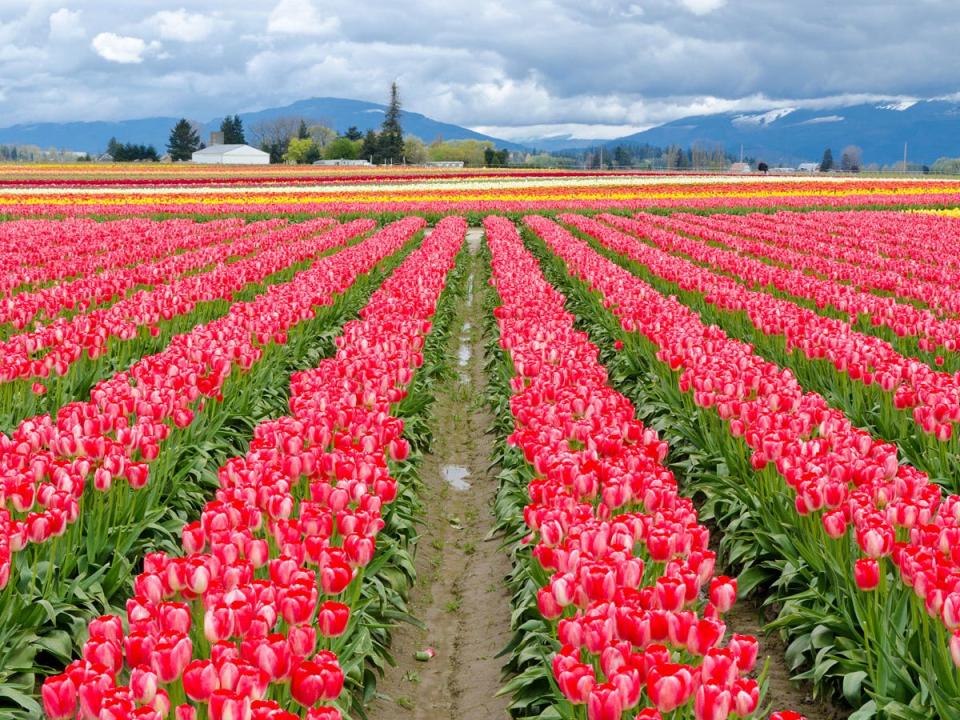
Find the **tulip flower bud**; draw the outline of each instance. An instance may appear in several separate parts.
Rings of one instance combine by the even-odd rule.
[[[855,582],[860,590],[865,591],[872,591],[879,585],[880,577],[880,572],[879,565],[876,559],[872,558],[863,558],[856,561],[854,569]]]
[[[709,593],[710,599],[720,613],[728,612],[733,606],[737,597],[737,580],[723,575],[712,580]]]
[[[209,700],[214,691],[219,690],[219,675],[211,660],[194,660],[187,665],[183,672],[182,681],[184,691],[189,699],[199,702],[205,702]]]
[[[130,670],[130,678],[128,683],[135,700],[139,703],[145,705],[152,704],[158,690],[158,677],[147,665],[139,665]]]
[[[319,663],[311,661],[303,661],[293,671],[290,689],[292,697],[300,704],[309,707],[314,705],[321,700],[332,700],[339,696],[343,686],[344,677],[342,671],[337,664],[329,662]]]
[[[350,607],[344,604],[332,601],[326,601],[320,605],[317,618],[317,624],[321,634],[325,637],[336,637],[343,634],[346,630],[350,615]]]
[[[594,686],[587,699],[587,714],[588,720],[620,720],[624,709],[621,695],[618,689],[611,683],[606,683]]]
[[[230,690],[215,690],[209,699],[208,710],[209,720],[243,720],[246,716],[251,702],[249,698],[243,698]]]
[[[78,693],[76,685],[66,674],[49,677],[45,680],[41,689],[41,695],[45,713],[50,720],[66,720],[75,716],[78,698]]]

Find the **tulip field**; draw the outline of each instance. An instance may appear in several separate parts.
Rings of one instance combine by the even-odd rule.
[[[960,427],[960,182],[947,179],[671,175],[558,171],[76,165],[0,167],[0,718],[14,720],[386,720],[439,717],[562,720],[930,720],[960,720]]]

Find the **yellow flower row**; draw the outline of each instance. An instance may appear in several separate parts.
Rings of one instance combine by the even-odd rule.
[[[284,204],[317,204],[350,203],[509,201],[639,200],[719,198],[826,197],[842,197],[854,195],[872,196],[893,194],[903,196],[937,193],[960,193],[960,185],[931,187],[902,187],[889,190],[881,188],[836,188],[817,190],[747,190],[725,193],[697,192],[662,192],[646,193],[638,189],[625,190],[621,189],[599,190],[587,192],[557,189],[550,192],[414,193],[394,194],[358,193],[298,193],[292,194],[270,193],[179,194],[173,195],[153,194],[43,195],[0,195],[0,205],[93,205],[121,203],[127,205],[169,204],[173,205],[196,204],[212,205]]]

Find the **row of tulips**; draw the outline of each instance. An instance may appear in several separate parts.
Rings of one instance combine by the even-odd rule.
[[[316,236],[291,240],[285,247],[297,247],[305,243],[318,243],[318,252],[305,260],[284,266],[272,273],[259,277],[272,268],[257,270],[254,265],[247,265],[254,279],[225,296],[194,303],[189,312],[173,314],[168,320],[161,316],[154,322],[134,329],[134,336],[129,339],[107,338],[100,352],[84,351],[65,368],[65,374],[61,375],[55,370],[42,379],[29,378],[0,383],[0,432],[12,433],[25,418],[48,414],[55,416],[65,404],[88,397],[95,386],[124,371],[141,358],[163,352],[176,336],[190,332],[199,325],[205,325],[225,316],[236,302],[253,301],[271,286],[288,282],[296,273],[309,267],[321,257],[337,252],[346,245],[358,243],[376,224],[369,219],[361,223],[347,223],[339,227],[335,225]],[[73,320],[90,316],[82,313],[72,316]],[[260,254],[269,254],[273,250],[266,248]],[[68,318],[62,317],[55,322],[66,322]],[[219,266],[224,270],[234,263]],[[257,257],[247,257],[253,264]],[[268,240],[275,233],[267,232]]]
[[[781,350],[775,360],[789,363],[801,380],[821,392],[838,385],[831,382],[835,372],[845,376],[848,382],[829,395],[857,420],[861,412],[871,412],[871,420],[887,438],[896,439],[905,447],[919,446],[920,450],[911,453],[911,459],[922,464],[950,489],[957,489],[956,476],[954,426],[960,419],[960,381],[955,375],[934,369],[915,358],[901,355],[886,340],[854,331],[846,321],[822,316],[789,300],[752,290],[731,277],[720,275],[680,257],[673,256],[606,225],[582,216],[562,215],[558,217],[599,241],[601,245],[640,264],[654,277],[700,300],[700,307],[713,306],[717,311],[711,318],[725,325],[733,323],[730,313],[743,313],[743,324],[763,338],[764,349]],[[632,227],[632,221],[601,214],[600,218],[624,227]],[[791,354],[798,349],[809,363]],[[732,333],[744,338],[743,331]],[[918,435],[918,427],[927,435]]]
[[[58,319],[34,330],[17,334],[0,343],[0,382],[37,379],[66,374],[71,364],[85,356],[94,359],[106,353],[109,341],[127,341],[137,337],[139,329],[191,312],[198,303],[228,298],[248,284],[260,282],[268,276],[290,266],[310,259],[342,243],[344,239],[340,233],[322,233],[331,227],[328,219],[318,219],[273,230],[268,239],[270,248],[254,256],[229,264],[219,262],[208,271],[181,278],[163,286],[137,292],[107,308]]]
[[[76,168],[57,168],[55,177],[39,175],[0,178],[0,187],[137,187],[156,188],[160,187],[223,186],[318,185],[372,183],[406,183],[426,181],[477,180],[596,177],[594,173],[572,170],[511,169],[507,171],[501,170],[480,169],[455,172],[444,170],[429,172],[413,172],[398,168],[382,167],[377,173],[349,171],[339,168],[328,170],[316,168],[306,174],[302,166],[281,166],[244,168],[177,167],[174,173],[157,173],[155,168],[143,168],[144,174],[138,177],[117,177],[104,174],[102,166],[96,173],[76,172]],[[650,172],[622,172],[620,176],[651,176]]]
[[[289,283],[279,287],[271,305],[263,300],[266,287],[234,305],[234,331],[223,335],[223,318],[171,342],[196,358],[195,349],[181,345],[182,339],[214,353],[206,360],[220,367],[216,355],[226,353],[229,368],[223,383],[210,372],[202,373],[217,384],[212,396],[195,392],[196,373],[188,372],[189,359],[169,354],[169,348],[140,364],[137,383],[156,389],[149,396],[167,406],[172,398],[192,413],[188,426],[181,428],[174,423],[148,466],[150,480],[142,489],[134,489],[124,477],[112,476],[107,492],[96,491],[94,475],[87,473],[77,523],[67,526],[63,534],[40,546],[32,544],[15,555],[9,584],[0,594],[0,715],[13,717],[13,706],[31,701],[36,677],[61,667],[78,651],[77,643],[88,620],[110,610],[128,596],[135,571],[146,552],[178,548],[179,530],[187,518],[196,516],[217,486],[217,468],[230,457],[245,452],[255,424],[287,410],[289,375],[312,366],[334,350],[333,338],[415,245],[422,223],[415,219],[387,227],[366,241],[317,262],[311,271],[283,272]],[[104,459],[56,456],[57,463],[72,468],[75,460],[100,465]],[[252,343],[254,362],[233,360],[233,352]],[[288,307],[294,315],[305,309],[304,318],[289,326]],[[182,366],[182,376],[165,376],[174,367]],[[95,403],[79,406],[97,414],[99,406]],[[268,325],[289,328],[275,335]],[[106,438],[117,436],[107,428],[102,428]],[[129,422],[148,422],[132,414]],[[266,337],[250,332],[268,329]],[[173,366],[157,365],[166,358]],[[353,276],[358,266],[367,272]],[[390,254],[369,268],[384,253]]]
[[[529,502],[523,510],[531,578],[537,583],[536,604],[541,616],[551,623],[552,678],[558,692],[553,716],[594,720],[674,718],[718,719],[755,716],[761,688],[750,675],[758,656],[758,642],[753,636],[733,635],[724,643],[727,628],[722,618],[737,598],[737,580],[714,576],[715,555],[709,548],[709,531],[699,523],[691,501],[679,496],[672,472],[662,465],[668,445],[635,418],[632,403],[608,385],[606,369],[597,361],[597,350],[584,333],[574,330],[574,317],[564,309],[564,297],[547,283],[534,258],[523,246],[515,226],[501,217],[484,220],[492,259],[492,283],[503,303],[495,309],[501,345],[513,370],[509,408],[516,426],[508,440],[529,464]],[[528,672],[513,687],[525,686],[534,674]],[[784,711],[773,718],[800,717]]]
[[[358,617],[364,580],[375,571],[379,537],[398,489],[388,461],[401,462],[409,452],[402,420],[392,414],[423,360],[422,350],[445,280],[463,243],[466,223],[458,217],[441,222],[419,250],[415,250],[372,297],[359,320],[348,323],[336,341],[337,355],[291,378],[290,415],[258,425],[249,452],[222,465],[217,498],[206,505],[199,520],[182,528],[182,556],[149,555],[125,617],[105,616],[92,621],[82,657],[42,686],[45,712],[50,719],[89,718],[193,719],[285,720],[304,716],[312,720],[340,719],[339,700],[345,681],[344,663],[357,664],[355,636],[362,633]]]
[[[168,222],[131,218],[108,224],[86,219],[71,219],[60,221],[34,220],[18,220],[0,224],[0,290],[5,296],[22,287],[41,287],[50,283],[70,278],[86,276],[99,272],[164,257],[174,253],[199,248],[225,234],[229,236],[240,231],[244,223],[237,219],[224,219],[203,223],[180,219]]]
[[[960,599],[960,567],[950,539],[960,533],[960,497],[946,497],[923,473],[898,461],[896,447],[859,430],[815,393],[805,392],[792,375],[753,353],[752,347],[703,322],[674,297],[666,297],[551,221],[531,216],[525,221],[582,282],[580,293],[591,302],[591,316],[618,318],[607,327],[625,346],[625,353],[643,360],[658,378],[647,386],[679,389],[679,394],[658,389],[671,413],[688,418],[686,439],[716,455],[729,477],[717,473],[706,482],[710,495],[719,495],[729,508],[721,525],[744,544],[733,555],[779,571],[771,591],[783,604],[780,627],[812,625],[812,632],[791,647],[815,666],[808,676],[818,682],[829,676],[841,677],[848,700],[864,702],[859,717],[922,718],[958,718],[960,646],[955,600]],[[898,569],[903,583],[890,579]]]
[[[803,210],[824,208],[845,209],[917,209],[954,207],[960,205],[960,193],[954,188],[924,192],[899,191],[896,186],[863,193],[853,186],[847,192],[841,187],[821,192],[795,192],[773,189],[740,189],[730,194],[716,193],[709,189],[689,191],[686,186],[674,186],[658,193],[650,193],[645,186],[626,185],[572,190],[561,188],[518,188],[512,192],[465,190],[453,193],[422,191],[370,193],[359,199],[343,198],[342,194],[256,193],[191,194],[155,196],[120,193],[110,197],[74,195],[0,198],[0,214],[16,218],[153,215],[162,214],[199,216],[234,215],[274,216],[303,214],[340,216],[361,215],[380,218],[400,214],[423,213],[440,216],[450,213],[525,213],[532,212],[638,210],[654,208],[700,211],[795,208]]]
[[[83,312],[129,294],[135,288],[150,289],[155,286],[167,284],[188,273],[194,273],[221,262],[230,262],[261,250],[275,241],[269,232],[286,224],[278,219],[215,232],[208,230],[200,223],[196,223],[196,233],[206,241],[196,249],[130,265],[126,265],[29,291],[23,291],[0,302],[0,321],[22,331],[33,319],[50,320],[65,311]],[[100,225],[104,234],[115,235],[120,230],[115,223],[105,222]],[[130,238],[120,235],[117,242],[131,243]]]
[[[763,232],[766,241],[796,249],[820,252],[847,262],[858,263],[866,255],[880,255],[902,263],[910,273],[927,280],[938,280],[942,269],[960,269],[960,222],[955,218],[937,215],[936,233],[932,234],[923,217],[916,223],[913,216],[897,212],[849,213],[825,213],[813,212],[801,214],[793,213],[751,214],[743,216],[741,230],[746,233]],[[768,233],[772,230],[776,232],[776,237]],[[842,238],[842,242],[836,243],[836,237]]]
[[[662,227],[705,239],[749,255],[879,294],[888,294],[926,305],[940,316],[957,314],[960,304],[955,297],[955,289],[960,286],[960,272],[949,264],[949,257],[957,255],[958,239],[955,235],[960,226],[950,219],[934,215],[900,214],[899,224],[888,219],[891,213],[855,213],[873,246],[868,247],[847,245],[847,239],[851,234],[848,227],[827,221],[818,231],[788,225],[785,220],[775,223],[756,223],[720,214],[709,217],[681,214],[662,219]],[[882,238],[910,236],[910,230],[922,229],[924,237],[934,237],[944,256],[938,266],[928,263],[930,248],[921,242],[921,252],[882,243]],[[881,222],[887,233],[881,234],[874,227]],[[914,255],[921,253],[924,260],[915,259]],[[899,254],[895,256],[885,254],[891,250]]]
[[[813,303],[818,308],[831,308],[845,315],[852,324],[863,315],[872,326],[887,328],[897,336],[915,338],[919,349],[929,352],[955,353],[958,349],[957,337],[960,332],[960,318],[940,318],[936,313],[890,296],[881,296],[830,280],[820,278],[797,269],[769,264],[747,256],[661,229],[653,216],[640,214],[636,220],[617,218],[617,226],[643,235],[666,252],[681,253],[717,271],[728,273],[744,282],[761,287],[771,287],[781,293]]]
[[[359,310],[389,271],[408,253],[423,222],[416,218],[390,225],[367,240],[315,263],[310,270],[287,274],[288,282],[236,303],[227,316],[174,339],[168,348],[98,386],[89,403],[74,403],[62,411],[54,422],[44,416],[25,423],[8,447],[9,477],[31,479],[31,456],[48,469],[33,492],[34,502],[50,502],[49,485],[68,482],[72,496],[79,494],[77,523],[35,527],[54,537],[40,546],[23,533],[25,524],[47,508],[39,503],[26,514],[11,506],[12,541],[29,543],[12,557],[11,581],[0,594],[0,715],[32,693],[35,673],[60,666],[73,655],[81,627],[128,594],[134,566],[151,550],[173,548],[185,518],[195,516],[216,486],[218,465],[245,449],[255,423],[283,412],[287,404],[286,378],[332,352],[336,330]],[[122,473],[130,466],[149,472],[150,481],[137,490]],[[147,440],[147,457],[138,445],[145,432],[160,434]],[[29,454],[18,459],[15,445]],[[76,437],[76,448],[61,445]],[[11,547],[4,538],[3,556]],[[58,487],[55,499],[66,497]]]
[[[11,436],[0,435],[0,465],[4,470],[0,527],[6,552],[0,555],[0,588],[9,580],[11,555],[27,549],[35,559],[46,552],[38,546],[61,536],[82,517],[80,501],[91,493],[107,493],[116,481],[123,481],[136,491],[148,484],[150,467],[174,428],[188,428],[206,401],[220,396],[225,383],[235,369],[248,370],[263,357],[265,347],[272,342],[283,344],[294,327],[315,315],[315,307],[328,304],[383,259],[398,251],[424,224],[418,217],[394,223],[360,244],[324,258],[286,283],[272,286],[252,302],[235,303],[226,316],[176,337],[163,352],[147,357],[94,388],[89,401],[66,404],[55,417],[41,416],[24,420]],[[327,233],[325,243],[333,247],[371,226],[369,221],[356,221]],[[94,503],[98,522],[105,516],[122,520],[123,508]],[[69,539],[79,543],[83,533],[94,533],[105,528],[79,525]]]

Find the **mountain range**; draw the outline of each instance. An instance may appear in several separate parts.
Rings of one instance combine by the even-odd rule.
[[[818,162],[828,146],[838,162],[844,146],[855,145],[862,149],[864,163],[891,164],[902,160],[906,142],[908,162],[931,163],[941,156],[960,157],[960,103],[941,100],[885,102],[815,110],[785,107],[757,113],[726,113],[686,117],[637,133],[602,143],[607,146],[648,144],[661,147],[675,144],[686,148],[697,142],[706,145],[721,143],[730,154],[738,155],[742,144],[744,155],[765,161],[772,167],[806,161]]]
[[[659,147],[723,144],[729,154],[739,154],[742,145],[744,155],[765,161],[772,166],[819,161],[825,148],[831,148],[837,160],[846,145],[857,145],[863,150],[863,163],[889,164],[902,160],[905,142],[909,162],[931,163],[940,156],[960,156],[960,103],[943,100],[895,101],[817,109],[783,107],[761,112],[745,113],[730,112],[681,118],[644,131],[611,140],[554,136],[510,142],[410,111],[403,111],[401,122],[405,131],[429,142],[440,136],[446,140],[470,139],[491,141],[498,147],[514,150],[533,148],[570,153],[579,149],[647,144]],[[20,124],[0,129],[0,144],[27,144],[94,153],[102,152],[112,136],[123,142],[151,144],[159,149],[165,146],[171,129],[178,117],[153,117],[134,120]],[[240,115],[248,134],[259,121],[286,116],[298,116],[326,124],[341,132],[354,125],[363,132],[380,127],[385,105],[343,98],[314,98]],[[202,139],[208,140],[210,131],[218,129],[221,117],[202,123]]]
[[[150,117],[135,120],[20,124],[0,129],[0,144],[30,144],[45,149],[51,147],[95,154],[103,152],[111,138],[124,142],[152,145],[162,152],[168,140],[170,131],[179,118],[175,117]],[[286,116],[301,117],[324,124],[341,133],[354,125],[362,132],[380,127],[386,106],[376,103],[340,98],[312,98],[298,101],[288,105],[239,114],[249,141],[252,130],[258,122]],[[400,121],[406,133],[415,135],[429,143],[439,136],[446,140],[461,140],[470,139],[494,142],[497,146],[520,151],[522,146],[485,135],[460,126],[435,120],[419,113],[404,110]],[[201,123],[201,140],[209,143],[209,132],[219,130],[222,116]]]

